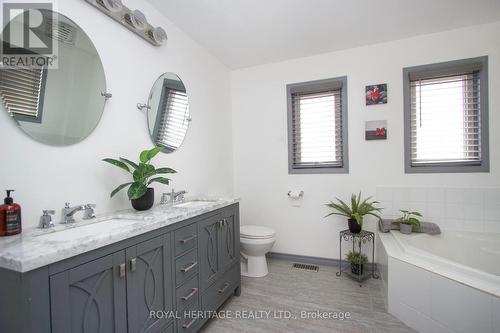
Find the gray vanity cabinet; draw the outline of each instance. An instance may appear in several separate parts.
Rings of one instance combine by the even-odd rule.
[[[169,323],[164,319],[158,319],[150,318],[150,311],[173,311],[173,305],[172,272],[170,263],[171,251],[171,243],[170,238],[171,234],[167,234],[141,243],[135,246],[126,249],[126,258],[127,268],[126,277],[127,293],[128,333],[150,332],[151,333],[163,332],[165,326]]]
[[[220,214],[215,215],[198,224],[199,230],[199,250],[202,290],[202,309],[204,311],[218,308],[229,295],[233,292],[238,296],[240,292],[239,233],[239,216],[237,207],[233,206],[225,210]]]
[[[68,270],[50,277],[50,290],[52,333],[83,333],[87,332],[106,333],[112,333],[127,332],[126,285],[125,275],[122,266],[125,261],[125,250],[114,253]]]
[[[127,249],[52,276],[50,280],[52,311],[53,333],[65,333],[94,332],[98,333],[119,332],[137,333],[142,332],[163,332],[168,323],[165,319],[161,320],[150,318],[149,314],[151,310],[160,311],[173,311],[170,260],[170,233],[138,244]]]
[[[24,273],[0,268],[0,333],[155,333],[196,332],[209,318],[187,318],[188,311],[214,311],[233,294],[239,295],[240,287],[239,240],[239,226],[238,203],[175,223],[69,258]],[[150,318],[151,311],[177,314],[162,319]]]

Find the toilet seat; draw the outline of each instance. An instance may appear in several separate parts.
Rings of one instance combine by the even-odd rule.
[[[250,239],[269,239],[274,237],[276,232],[272,229],[267,227],[262,226],[250,225],[243,225],[240,229],[240,236],[241,238]]]

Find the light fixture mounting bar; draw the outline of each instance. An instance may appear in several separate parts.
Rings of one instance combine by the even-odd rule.
[[[140,11],[136,10],[132,10],[122,4],[120,0],[83,0],[119,23],[151,44],[155,46],[160,46],[167,40],[167,36],[164,30],[160,27],[154,27],[146,21],[146,19]],[[115,6],[113,9],[112,5]]]

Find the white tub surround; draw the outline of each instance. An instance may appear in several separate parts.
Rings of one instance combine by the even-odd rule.
[[[52,229],[28,229],[19,235],[0,238],[0,267],[20,272],[25,272],[90,251],[148,232],[236,203],[239,199],[214,199],[198,198],[190,200],[195,204],[182,204],[175,207],[164,205],[158,205],[146,212],[138,212],[131,210],[120,211],[115,213],[99,216],[95,219],[83,221],[78,219],[75,223],[66,225],[58,224]]]
[[[477,187],[473,188],[453,187],[377,187],[376,197],[384,209],[382,213],[384,218],[399,218],[401,209],[420,211],[424,217],[424,221],[437,223],[442,230],[459,230],[475,232],[485,232],[500,233],[500,188]],[[462,181],[456,180],[457,185]]]
[[[489,333],[498,332],[498,326],[496,322],[500,301],[500,234],[494,234],[447,231],[440,235],[413,234],[405,236],[396,230],[389,233],[379,233],[378,261],[383,263],[382,277],[387,288],[387,297],[388,311],[411,327],[421,332],[485,332]]]

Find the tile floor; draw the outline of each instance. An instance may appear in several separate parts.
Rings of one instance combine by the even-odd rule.
[[[298,270],[291,267],[292,263],[288,261],[273,259],[269,261],[270,274],[264,278],[256,279],[242,277],[242,293],[240,297],[233,297],[226,302],[220,310],[229,310],[234,317],[238,311],[272,311],[279,310],[288,311],[298,319],[281,319],[277,318],[263,319],[213,319],[202,328],[201,332],[208,333],[257,332],[344,332],[357,333],[370,332],[383,333],[402,332],[407,333],[415,331],[408,327],[385,311],[385,302],[383,296],[382,281],[370,279],[361,287],[354,281],[344,276],[339,278],[335,276],[336,268],[327,266],[320,266],[319,273]],[[300,319],[301,311],[340,312],[350,312],[352,318],[343,320],[333,319]]]

